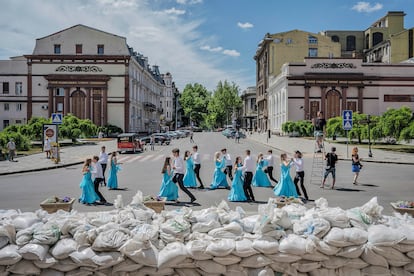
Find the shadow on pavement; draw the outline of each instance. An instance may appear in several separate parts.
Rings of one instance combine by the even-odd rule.
[[[334,190],[340,191],[353,192],[357,192],[366,191],[364,190],[358,189],[344,188],[335,188]]]
[[[380,187],[378,185],[372,184],[366,184],[358,183],[358,185],[362,186],[375,187]]]

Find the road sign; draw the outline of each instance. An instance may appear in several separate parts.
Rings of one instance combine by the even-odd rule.
[[[62,114],[60,113],[52,113],[52,123],[55,124],[62,124]]]
[[[353,114],[352,110],[343,110],[342,115],[342,125],[344,130],[351,130],[353,125]]]

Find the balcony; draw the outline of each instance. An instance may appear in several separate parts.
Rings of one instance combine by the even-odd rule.
[[[163,108],[159,108],[161,107],[157,108],[158,113],[162,114],[163,112]]]
[[[151,111],[156,111],[157,107],[156,109],[156,105],[149,102],[145,102],[143,103],[144,107],[144,110]]]

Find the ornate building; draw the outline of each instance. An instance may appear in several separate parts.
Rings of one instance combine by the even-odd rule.
[[[241,126],[242,128],[250,130],[255,130],[257,127],[257,115],[256,94],[256,88],[254,87],[249,87],[241,93],[241,97],[243,105],[242,107],[241,118],[242,119]]]

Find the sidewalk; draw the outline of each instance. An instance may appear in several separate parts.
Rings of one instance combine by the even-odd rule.
[[[349,144],[347,149],[346,144],[338,143],[330,143],[329,141],[325,141],[325,151],[329,152],[332,146],[336,146],[336,152],[339,158],[343,160],[351,160],[351,151],[354,146],[358,147],[360,158],[365,162],[389,163],[414,165],[414,154],[388,151],[375,149],[371,150],[373,157],[368,156],[369,148],[361,147],[357,145]],[[292,155],[295,150],[301,151],[304,156],[313,157],[315,145],[315,140],[311,139],[280,136],[272,135],[269,140],[266,133],[259,134],[254,132],[252,135],[248,135],[247,138],[256,141]]]

